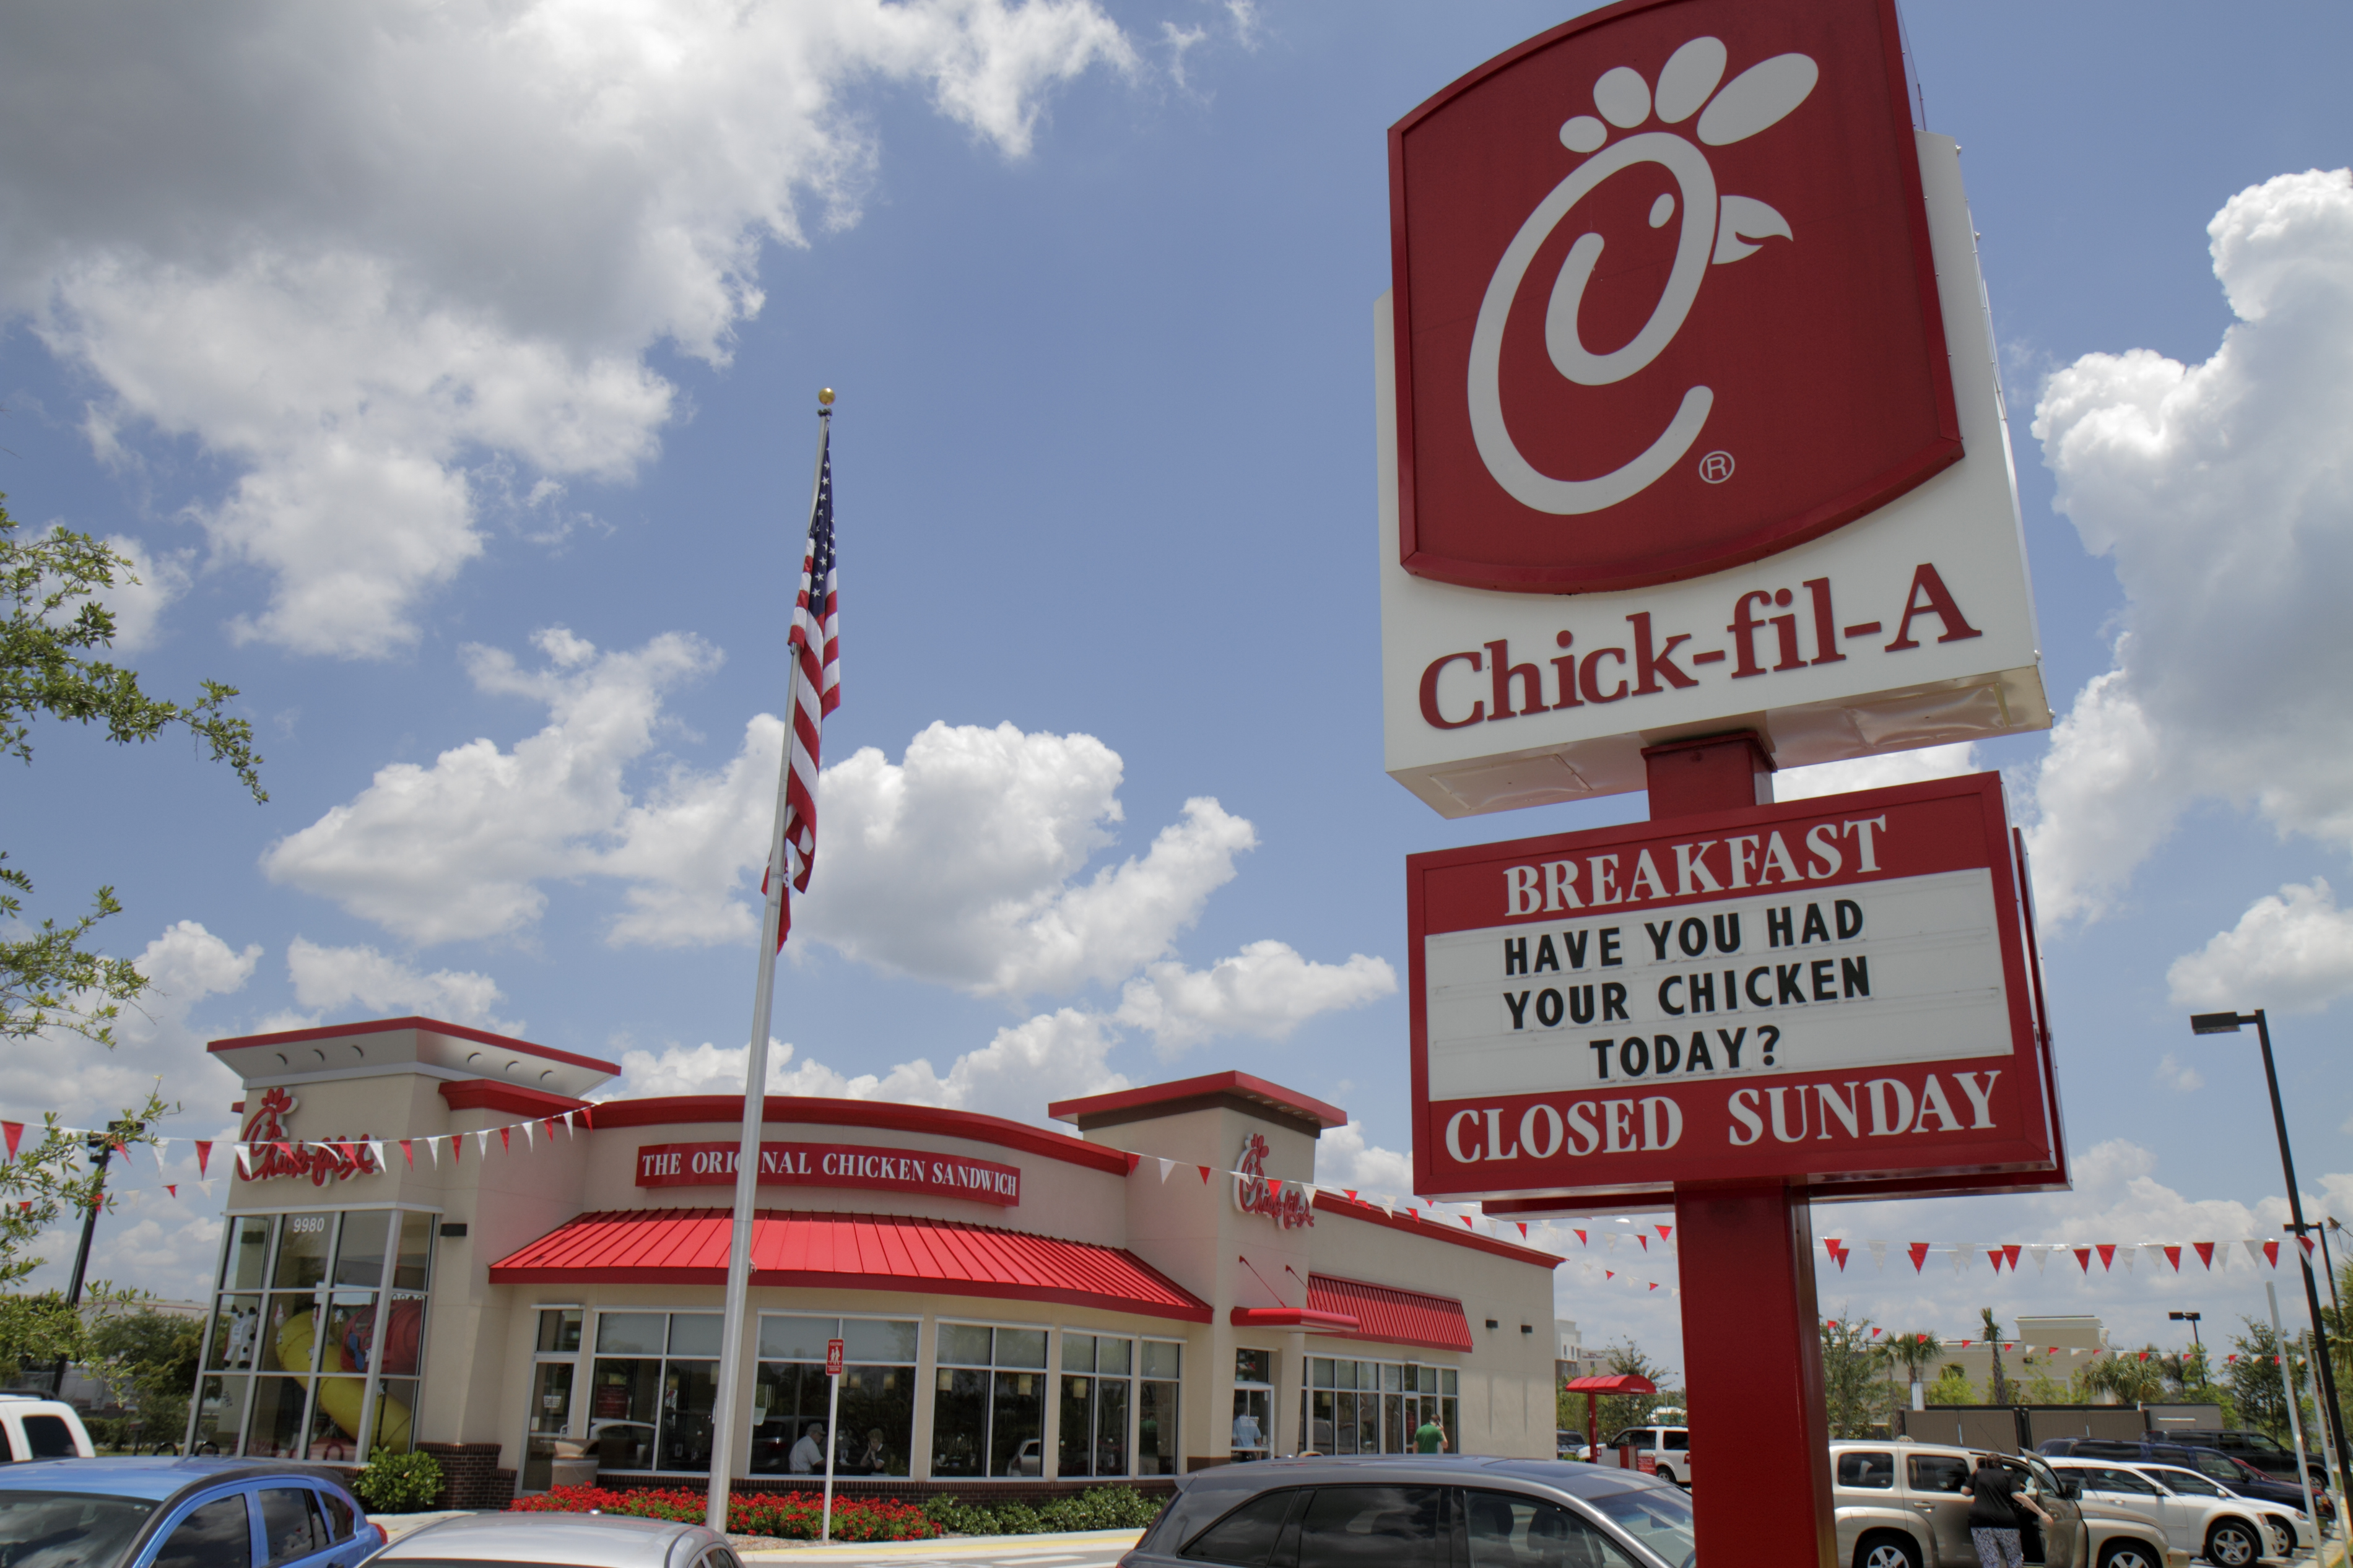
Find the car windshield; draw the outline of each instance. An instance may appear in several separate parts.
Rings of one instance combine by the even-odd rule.
[[[1695,1550],[1692,1507],[1687,1497],[1675,1488],[1642,1488],[1605,1492],[1583,1500],[1669,1565],[1683,1565]]]
[[[143,1499],[42,1490],[0,1490],[0,1568],[107,1568],[120,1558],[157,1504]]]

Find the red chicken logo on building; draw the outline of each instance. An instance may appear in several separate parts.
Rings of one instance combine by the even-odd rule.
[[[1264,1136],[1251,1133],[1242,1147],[1236,1177],[1235,1202],[1240,1212],[1266,1215],[1286,1229],[1314,1226],[1314,1215],[1302,1184],[1283,1182],[1265,1175],[1265,1163],[1270,1152]]]

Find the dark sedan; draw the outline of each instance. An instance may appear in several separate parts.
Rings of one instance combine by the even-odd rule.
[[[1630,1563],[1643,1568],[1690,1568],[1694,1556],[1691,1503],[1680,1489],[1642,1474],[1559,1461],[1444,1456],[1300,1458],[1225,1467],[1180,1478],[1175,1497],[1123,1563],[1123,1568],[1253,1568],[1271,1562],[1308,1568],[1444,1568],[1451,1563]]]
[[[2039,1445],[2042,1454],[2173,1466],[2193,1470],[2242,1497],[2302,1509],[2304,1491],[2293,1479],[2270,1476],[2219,1449],[2171,1442],[2153,1434],[2138,1441],[2084,1438],[2052,1438]],[[2313,1502],[2323,1523],[2334,1519],[2334,1504],[2320,1486],[2314,1487]]]

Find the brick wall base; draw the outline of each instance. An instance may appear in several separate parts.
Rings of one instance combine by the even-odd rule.
[[[417,1445],[421,1450],[432,1454],[442,1468],[443,1487],[433,1505],[436,1510],[502,1510],[514,1497],[516,1473],[497,1466],[501,1445],[491,1443],[443,1443],[427,1442]]]

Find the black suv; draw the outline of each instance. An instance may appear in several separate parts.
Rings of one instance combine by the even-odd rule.
[[[2168,1440],[2187,1446],[2214,1448],[2291,1486],[2296,1485],[2296,1457],[2295,1451],[2263,1433],[2232,1429],[2192,1429],[2177,1431],[2168,1429],[2161,1435]],[[2307,1454],[2306,1469],[2315,1490],[2325,1489],[2328,1481],[2326,1465],[2316,1455]]]
[[[1282,1459],[1227,1466],[1182,1477],[1169,1503],[1123,1563],[1124,1568],[1258,1568],[1273,1562],[1303,1568],[1442,1568],[1450,1563],[1524,1562],[1688,1565],[1694,1552],[1691,1503],[1679,1489],[1641,1473],[1555,1461],[1448,1456],[1398,1456],[1378,1458]]]
[[[2285,1479],[2265,1474],[2242,1460],[2211,1447],[2188,1445],[2174,1440],[2180,1433],[2147,1434],[2137,1440],[2060,1437],[2045,1440],[2037,1450],[2045,1456],[2173,1466],[2200,1474],[2238,1495],[2302,1509],[2303,1493],[2291,1470]],[[2314,1504],[2324,1522],[2333,1518],[2334,1509],[2320,1478],[2315,1478]]]

